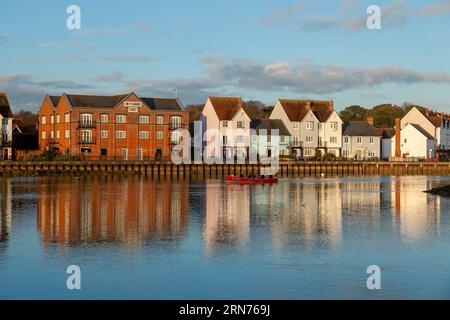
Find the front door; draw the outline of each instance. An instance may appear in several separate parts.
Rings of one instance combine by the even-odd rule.
[[[155,155],[156,160],[161,160],[162,156],[162,149],[156,149],[156,157]]]
[[[124,148],[122,150],[122,159],[123,161],[127,161],[128,159],[128,149]]]

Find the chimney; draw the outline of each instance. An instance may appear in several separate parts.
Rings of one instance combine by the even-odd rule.
[[[371,125],[373,126],[374,124],[374,118],[370,116],[371,117],[367,117],[367,122]]]
[[[395,121],[395,128],[396,132],[395,139],[396,137],[395,148],[395,157],[401,158],[401,145],[400,147],[401,141],[401,120],[400,118],[396,118]]]
[[[239,108],[243,108],[243,100],[240,96],[238,103]]]
[[[329,103],[331,110],[334,110],[334,102],[331,98],[329,102]]]
[[[307,100],[306,107],[308,110],[311,108],[311,101],[309,100]]]

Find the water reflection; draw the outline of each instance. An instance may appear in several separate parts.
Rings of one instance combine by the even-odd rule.
[[[8,237],[11,232],[12,224],[12,190],[11,179],[0,179],[0,238],[0,242],[4,242]]]
[[[87,177],[77,181],[69,178],[62,181],[56,178],[38,186],[38,227],[44,243],[55,242],[61,244],[71,244],[83,242],[118,242],[131,247],[137,246],[150,237],[157,237],[169,239],[176,239],[183,236],[188,222],[188,182],[157,181],[133,177]]]

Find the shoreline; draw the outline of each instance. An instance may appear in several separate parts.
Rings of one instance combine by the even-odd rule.
[[[186,177],[190,176],[201,177],[223,177],[227,175],[252,174],[260,175],[262,169],[270,165],[254,164],[186,164],[178,165],[171,163],[160,163],[141,161],[89,161],[57,162],[53,161],[39,162],[32,162],[16,161],[14,162],[0,162],[0,176],[16,176],[77,175],[111,175],[138,174],[156,177]],[[282,177],[325,176],[335,175],[344,176],[381,176],[386,175],[407,176],[412,175],[435,176],[445,176],[450,175],[450,162],[346,162],[342,161],[326,162],[283,162],[279,164],[278,176]]]

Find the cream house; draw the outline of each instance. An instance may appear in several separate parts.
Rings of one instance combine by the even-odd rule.
[[[435,157],[435,153],[436,139],[427,131],[418,124],[408,123],[401,129],[400,134],[400,150],[402,158],[409,158],[430,159]],[[391,137],[392,155],[395,155],[395,146],[396,136]]]
[[[291,133],[291,144],[292,154],[301,158],[308,158],[313,157],[319,154],[331,153],[340,157],[340,150],[342,146],[342,121],[337,113],[334,109],[333,101],[295,100],[280,99],[278,100],[269,119],[279,119],[283,121],[285,125]]]
[[[437,153],[438,153],[442,156],[448,157],[450,154],[450,116],[446,114],[432,112],[431,110],[421,109],[414,107],[401,119],[401,127],[402,131],[408,124],[415,124],[419,126],[426,132],[436,140],[436,144],[435,148]]]
[[[202,128],[206,140],[204,144],[206,158],[231,159],[235,157],[242,158],[247,157],[250,144],[250,124],[251,120],[244,108],[244,104],[242,98],[238,97],[208,97],[201,115]]]
[[[11,159],[13,155],[12,144],[13,119],[12,111],[10,105],[7,95],[4,93],[0,93],[0,154],[0,160],[7,160]]]

